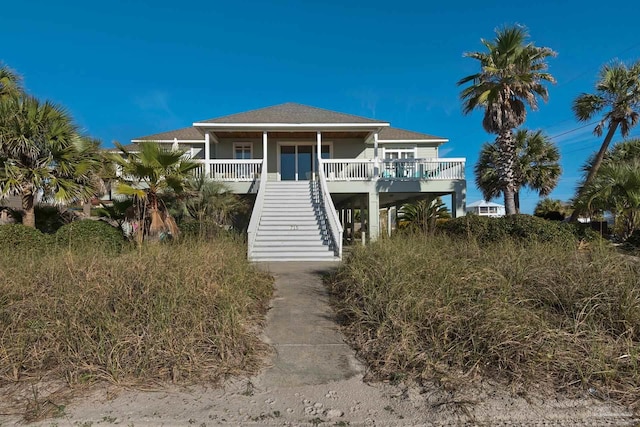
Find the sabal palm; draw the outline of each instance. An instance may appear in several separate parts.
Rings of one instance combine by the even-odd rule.
[[[595,115],[604,114],[594,129],[594,135],[601,136],[606,128],[607,132],[599,150],[591,165],[583,184],[578,190],[576,198],[580,198],[581,189],[592,181],[597,174],[609,145],[619,127],[621,136],[626,137],[631,129],[638,124],[640,117],[640,60],[628,67],[624,64],[619,62],[603,66],[600,72],[598,81],[595,88],[596,92],[592,94],[584,93],[576,98],[572,107],[578,121],[590,121]],[[579,209],[575,209],[570,220],[575,221],[580,213]]]
[[[534,210],[534,215],[536,216],[551,219],[549,218],[557,219],[561,220],[565,218],[569,209],[567,205],[558,199],[552,199],[547,197],[539,201],[536,206]]]
[[[224,183],[217,181],[209,181],[202,175],[189,181],[189,196],[184,205],[186,210],[190,217],[201,222],[207,220],[212,222],[219,227],[229,226],[233,221],[234,216],[245,209],[245,205],[241,199],[227,188]]]
[[[168,213],[161,199],[162,193],[170,191],[180,195],[183,191],[188,180],[192,177],[194,169],[199,168],[200,164],[184,158],[184,152],[164,149],[157,142],[147,141],[139,144],[139,152],[128,151],[125,147],[116,142],[116,146],[121,150],[120,154],[110,157],[120,168],[123,179],[117,186],[117,190],[120,194],[132,196],[141,203],[138,219],[145,222],[140,229],[143,233],[139,237],[148,236],[154,238],[163,233],[169,232],[176,236],[178,232],[172,217]]]
[[[622,221],[621,228],[621,237],[625,238],[632,234],[640,225],[640,158],[622,162],[604,162],[593,180],[583,187],[580,198],[575,201],[576,207],[586,210],[594,209],[611,211]]]
[[[12,96],[16,96],[22,93],[22,77],[13,70],[7,66],[0,64],[0,98]]]
[[[555,55],[554,51],[545,47],[538,47],[527,41],[529,36],[525,28],[518,26],[497,29],[495,41],[481,40],[487,52],[468,52],[464,56],[478,60],[482,71],[459,80],[458,85],[471,84],[461,91],[460,95],[463,105],[463,114],[468,114],[477,109],[484,110],[483,127],[488,132],[497,135],[496,140],[499,160],[496,166],[500,185],[504,193],[507,214],[516,213],[514,195],[516,188],[514,167],[515,163],[515,145],[512,131],[524,123],[528,107],[534,110],[538,108],[538,98],[548,100],[548,92],[544,82],[555,82],[554,78],[546,72],[548,68],[547,59]]]
[[[92,167],[96,165],[83,157],[79,150],[83,143],[69,114],[59,106],[49,102],[41,102],[33,97],[24,95],[17,97],[6,97],[0,101],[0,195],[12,194],[19,195],[22,200],[22,207],[25,212],[23,223],[28,226],[35,227],[34,203],[37,196],[58,203],[67,203],[85,199],[95,193],[95,187],[91,185]]]
[[[407,203],[401,206],[398,212],[398,221],[400,227],[414,227],[427,232],[434,231],[437,219],[446,218],[450,218],[450,213],[440,197],[420,200],[414,203]]]
[[[547,196],[557,186],[561,173],[561,168],[559,164],[560,155],[557,146],[541,131],[531,131],[522,129],[517,131],[514,137],[515,144],[514,183],[516,209],[519,209],[519,191],[524,187],[537,191],[540,196]],[[474,168],[476,185],[483,193],[484,199],[489,200],[499,196],[503,191],[498,174],[498,167],[500,160],[499,150],[496,143],[484,143],[479,158]]]

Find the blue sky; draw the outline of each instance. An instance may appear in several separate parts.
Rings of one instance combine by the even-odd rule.
[[[482,143],[494,139],[481,128],[481,112],[462,116],[456,81],[477,71],[476,61],[462,57],[464,51],[481,50],[480,38],[493,38],[495,27],[515,23],[526,25],[536,45],[550,47],[559,53],[550,63],[550,71],[559,83],[549,87],[550,100],[529,115],[525,128],[545,130],[559,146],[562,154],[563,177],[551,197],[566,199],[572,197],[581,164],[602,142],[591,133],[593,127],[576,122],[571,111],[572,100],[582,92],[591,92],[600,66],[614,58],[630,61],[640,58],[640,32],[636,29],[640,3],[628,2],[612,11],[595,1],[540,0],[535,2],[475,1],[426,2],[422,1],[334,1],[312,2],[290,1],[123,1],[31,0],[4,4],[0,18],[0,60],[23,74],[27,90],[38,97],[50,99],[67,107],[87,133],[102,140],[107,147],[115,140],[126,143],[132,138],[191,125],[195,121],[286,102],[295,102],[389,121],[394,126],[446,137],[451,141],[442,147],[441,156],[467,158],[468,203],[482,197],[473,184],[472,170]],[[538,199],[536,193],[522,195],[523,212],[531,212]],[[630,134],[640,137],[640,126]]]

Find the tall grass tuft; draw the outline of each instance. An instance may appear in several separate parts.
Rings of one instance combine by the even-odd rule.
[[[514,385],[551,384],[558,390],[592,390],[623,402],[638,404],[640,393],[640,265],[620,256],[608,247],[596,244],[585,250],[578,250],[573,240],[528,243],[511,240],[480,245],[474,240],[458,239],[445,236],[406,236],[402,235],[363,247],[358,247],[330,280],[331,291],[348,335],[360,354],[380,377],[390,379],[408,377],[413,379],[455,383],[476,376],[501,379]]]
[[[42,255],[38,253],[2,251],[0,260],[0,385],[36,377],[63,379],[72,384],[100,380],[125,383],[216,381],[230,374],[255,372],[267,347],[257,337],[257,326],[262,322],[272,291],[272,279],[246,262],[244,245],[226,237],[209,242],[189,242],[167,245],[151,245],[115,255],[111,252],[63,250]]]

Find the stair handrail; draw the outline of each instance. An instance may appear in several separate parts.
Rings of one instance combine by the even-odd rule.
[[[319,191],[322,201],[322,205],[325,212],[325,216],[328,220],[333,240],[338,253],[337,256],[342,260],[343,229],[330,194],[328,189],[327,180],[324,171],[324,159],[318,158],[318,169],[317,178],[319,185]]]
[[[258,227],[263,208],[266,189],[267,178],[266,159],[263,159],[260,174],[260,181],[255,201],[247,231],[248,237],[248,241],[247,256],[249,260],[251,258],[251,254],[255,240]]]

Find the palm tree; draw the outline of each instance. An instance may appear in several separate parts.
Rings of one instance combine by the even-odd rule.
[[[0,64],[0,98],[11,96],[16,96],[22,93],[22,79],[20,75],[10,68],[8,66]]]
[[[535,208],[534,212],[534,216],[541,217],[547,219],[559,220],[562,221],[566,216],[570,210],[567,204],[558,199],[553,199],[546,197],[538,202]]]
[[[515,192],[514,197],[517,212],[519,212],[519,196],[521,188],[525,187],[538,192],[541,197],[546,196],[557,186],[561,172],[561,168],[559,164],[559,150],[551,140],[541,131],[532,131],[521,129],[516,132],[515,137],[514,188]],[[479,158],[474,168],[476,185],[483,193],[485,200],[490,200],[500,195],[503,191],[498,174],[498,169],[500,161],[500,156],[497,144],[485,143],[482,148]]]
[[[582,186],[578,189],[577,198],[581,197],[582,188],[588,186],[597,174],[609,145],[619,126],[622,137],[626,137],[631,129],[636,126],[640,118],[640,60],[628,67],[620,62],[606,65],[601,68],[595,94],[584,93],[576,98],[572,107],[578,121],[590,121],[594,116],[604,113],[601,119],[594,129],[595,136],[601,136],[607,127],[607,132],[599,151],[593,161]],[[575,209],[571,217],[571,221],[576,221],[580,213],[580,209]]]
[[[616,224],[623,240],[629,237],[634,231],[640,227],[640,159],[634,159],[624,162],[603,162],[594,179],[582,188],[580,198],[575,201],[576,208],[587,210],[597,209],[610,211],[616,215]]]
[[[458,86],[471,84],[460,92],[464,114],[468,114],[477,109],[484,110],[483,127],[487,132],[497,135],[496,140],[499,161],[496,166],[500,185],[505,197],[506,214],[513,214],[517,212],[514,197],[516,189],[515,162],[516,151],[513,130],[523,124],[526,118],[526,108],[538,109],[538,97],[546,101],[548,97],[548,92],[544,82],[554,83],[555,79],[546,71],[548,67],[547,58],[555,56],[555,52],[549,48],[536,46],[527,40],[529,36],[525,28],[518,26],[497,29],[495,41],[481,40],[487,52],[467,52],[465,56],[478,60],[481,68],[480,72],[463,78],[458,82]]]
[[[426,199],[420,200],[415,203],[407,203],[401,206],[398,212],[398,222],[400,227],[415,227],[423,231],[430,232],[435,229],[437,219],[451,218],[451,216],[446,206],[440,197],[431,197]]]
[[[189,196],[184,203],[185,209],[189,216],[195,220],[200,222],[202,228],[205,221],[209,221],[216,226],[221,228],[231,226],[235,215],[243,211],[246,207],[243,201],[235,194],[229,191],[223,182],[207,180],[203,174],[189,181]]]
[[[146,141],[139,144],[139,152],[133,152],[129,151],[119,143],[115,144],[121,152],[110,157],[120,169],[123,179],[117,186],[117,191],[124,195],[133,196],[137,207],[136,218],[138,222],[138,241],[141,242],[144,238],[161,239],[168,235],[176,237],[180,234],[173,218],[169,213],[162,199],[163,193],[170,192],[182,194],[195,169],[200,167],[199,163],[186,159],[183,151],[164,150],[158,143],[151,141]]]
[[[79,150],[83,143],[70,116],[64,109],[50,102],[41,102],[35,98],[27,95],[5,97],[0,102],[0,195],[18,194],[22,200],[22,207],[24,211],[23,224],[35,228],[35,217],[34,204],[37,197],[57,203],[68,203],[85,199],[96,193],[96,188],[92,185],[91,176],[96,164],[84,158]]]

